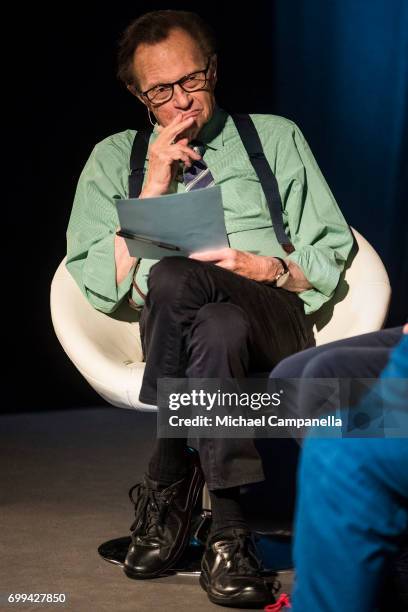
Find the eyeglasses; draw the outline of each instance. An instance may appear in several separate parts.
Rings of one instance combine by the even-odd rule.
[[[205,88],[208,80],[207,73],[210,66],[211,58],[210,57],[204,70],[197,71],[184,76],[176,82],[163,84],[159,84],[143,92],[139,92],[139,94],[147,98],[152,103],[156,105],[166,103],[173,97],[175,85],[179,85],[186,92],[191,92],[203,89]]]

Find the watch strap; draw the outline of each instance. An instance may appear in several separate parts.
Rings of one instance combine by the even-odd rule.
[[[285,274],[289,272],[289,269],[286,262],[283,258],[275,256],[273,257],[278,260],[279,260],[282,265],[283,269],[283,273],[281,273],[281,275]]]

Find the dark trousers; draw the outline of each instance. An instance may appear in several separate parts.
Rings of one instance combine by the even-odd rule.
[[[304,312],[302,300],[294,293],[251,280],[213,264],[182,257],[169,257],[161,260],[151,268],[148,283],[148,291],[140,322],[141,339],[146,366],[139,399],[144,403],[157,404],[157,379],[163,377],[186,378],[243,378],[254,372],[269,372],[282,358],[315,344],[313,335]],[[264,480],[262,461],[252,439],[203,439],[197,439],[197,448],[208,487],[212,490],[257,482]]]
[[[390,439],[376,437],[374,428],[374,438],[322,439],[307,439],[303,448],[298,476],[298,487],[295,532],[294,556],[297,578],[293,598],[293,611],[314,610],[335,611],[340,608],[352,612],[370,612],[374,610],[408,609],[396,604],[392,595],[380,606],[380,596],[389,570],[394,573],[392,590],[408,598],[407,580],[408,480],[408,443],[403,436]],[[406,384],[395,384],[395,379],[406,380],[408,355],[402,327],[395,327],[334,342],[296,354],[282,361],[271,373],[271,378],[300,378],[304,380],[326,378],[377,378],[381,375],[383,383],[389,381],[378,395],[360,405],[364,411],[376,411],[378,396],[384,398],[402,432],[407,430],[408,424]],[[300,416],[309,416],[313,410],[308,405],[311,387],[301,385],[297,403],[297,411]],[[397,569],[391,567],[399,553]]]
[[[353,378],[358,379],[377,378],[387,363],[392,350],[402,338],[402,326],[389,328],[336,341],[306,350],[282,360],[273,370],[270,375],[270,379],[301,379],[305,381],[296,386],[296,395],[292,398],[291,409],[296,416],[306,418],[315,416],[321,399],[317,387],[315,393],[313,384],[308,383],[308,379],[331,378]]]

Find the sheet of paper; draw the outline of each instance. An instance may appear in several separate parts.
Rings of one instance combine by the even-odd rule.
[[[117,199],[116,202],[121,229],[146,238],[179,247],[179,251],[166,249],[134,239],[125,238],[131,256],[152,259],[159,259],[166,256],[179,255],[187,255],[195,251],[200,251],[228,247],[229,245],[224,218],[220,186],[215,186],[178,194],[170,194],[152,198],[138,199]]]

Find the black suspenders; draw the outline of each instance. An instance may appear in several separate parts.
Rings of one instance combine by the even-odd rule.
[[[139,196],[142,189],[144,174],[144,165],[147,154],[149,141],[153,126],[150,126],[146,129],[138,131],[137,132],[133,142],[130,160],[130,173],[128,181],[129,198],[136,198]]]
[[[282,216],[282,207],[280,195],[276,178],[264,154],[261,142],[257,131],[252,120],[248,114],[230,114],[239,133],[253,167],[259,179],[267,201],[275,233],[278,241],[286,252],[290,253],[295,250],[285,231]]]
[[[278,241],[286,252],[290,253],[295,250],[284,229],[282,214],[282,206],[277,181],[264,154],[260,139],[252,120],[248,114],[230,114],[233,120],[252,164],[259,179],[267,201],[275,233]],[[144,164],[146,157],[150,135],[153,129],[151,125],[148,129],[138,131],[134,140],[130,160],[129,191],[129,198],[137,198],[142,190],[144,171]]]

